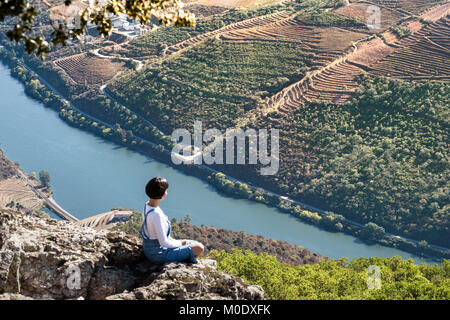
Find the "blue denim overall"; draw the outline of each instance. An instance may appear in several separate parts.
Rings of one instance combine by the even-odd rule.
[[[158,239],[150,239],[147,233],[146,223],[148,214],[149,214],[155,210],[155,208],[151,208],[150,210],[146,211],[146,206],[144,206],[144,221],[140,231],[143,241],[143,248],[145,256],[152,262],[158,264],[162,264],[172,262],[185,262],[198,263],[193,251],[189,246],[197,241],[189,240],[187,245],[182,246],[175,248],[165,248],[160,245]],[[170,221],[168,221],[169,229],[168,227],[167,237],[169,237],[171,232],[171,226]]]

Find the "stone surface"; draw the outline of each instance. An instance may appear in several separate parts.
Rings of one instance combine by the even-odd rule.
[[[218,271],[216,269],[216,262],[213,260],[201,259],[198,264],[192,265],[173,263],[165,265],[162,270],[158,270],[148,275],[144,282],[149,284],[145,286],[137,288],[130,292],[125,292],[115,295],[110,296],[106,299],[146,300],[147,299],[244,299],[253,300],[264,299],[263,290],[258,286],[252,286],[247,284],[243,280]]]
[[[8,293],[3,293],[5,294],[0,294],[0,300],[32,300],[34,299],[20,294]]]
[[[109,231],[96,231],[87,227],[82,227],[70,222],[39,218],[7,210],[0,210],[0,299],[20,299],[24,298],[45,299],[218,299],[264,299],[263,290],[258,286],[249,285],[240,278],[217,271],[215,261],[203,259],[197,264],[173,263],[162,266],[153,265],[144,258],[140,241],[121,232]]]

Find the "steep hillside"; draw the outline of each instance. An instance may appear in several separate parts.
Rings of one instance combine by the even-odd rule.
[[[175,128],[192,129],[194,121],[203,120],[203,128],[280,129],[280,171],[272,177],[261,176],[259,165],[213,165],[212,169],[225,173],[246,183],[272,191],[279,195],[259,194],[256,190],[247,198],[280,207],[284,206],[281,196],[287,196],[323,211],[330,210],[354,221],[332,225],[343,231],[362,236],[362,225],[373,222],[385,228],[391,238],[407,237],[412,247],[428,247],[433,244],[450,247],[449,193],[448,112],[449,96],[448,41],[450,2],[417,0],[348,1],[340,0],[304,0],[247,9],[218,6],[217,2],[209,3],[190,2],[189,5],[199,5],[204,13],[194,28],[160,27],[134,39],[125,39],[117,33],[109,40],[95,38],[85,43],[76,42],[52,52],[45,63],[21,54],[23,49],[3,40],[2,58],[14,60],[13,74],[24,82],[41,101],[49,101],[41,87],[35,88],[36,78],[20,64],[22,59],[68,99],[72,101],[76,109],[58,104],[54,109],[70,124],[146,153],[160,155],[174,146],[169,136]],[[374,4],[380,8],[381,28],[368,27],[367,8]],[[185,170],[206,179],[211,176],[193,165]],[[48,13],[39,11],[38,17],[41,21]],[[96,65],[103,66],[102,72],[94,70]]]
[[[392,81],[381,78],[366,77],[359,80],[363,87],[351,103],[343,104],[310,103],[281,117],[279,113],[270,113],[258,122],[258,127],[274,126],[283,128],[280,132],[280,147],[282,156],[279,173],[272,179],[264,179],[258,175],[258,171],[240,170],[238,174],[286,193],[322,207],[327,206],[332,210],[363,223],[371,221],[381,225],[394,234],[400,233],[416,239],[425,239],[430,242],[450,246],[449,186],[448,139],[450,92],[449,84]]]
[[[278,43],[250,42],[245,43],[227,42],[212,39],[202,43],[164,63],[164,67],[122,77],[119,81],[107,87],[108,91],[121,102],[148,119],[152,119],[166,132],[171,132],[174,128],[183,127],[188,124],[192,125],[195,120],[202,120],[205,127],[223,129],[235,125],[236,120],[245,116],[247,111],[255,108],[260,100],[276,92],[285,86],[302,78],[315,55],[302,52],[302,46],[294,43]]]
[[[370,68],[373,74],[382,75],[395,78],[412,79],[446,80],[450,80],[450,69],[448,66],[448,61],[450,54],[450,41],[449,37],[450,31],[450,15],[440,20],[423,28],[414,35],[394,44],[400,49],[380,60]]]
[[[190,129],[194,120],[203,120],[205,127],[281,128],[281,169],[275,177],[263,177],[258,174],[260,166],[213,166],[218,170],[324,209],[333,210],[361,223],[374,222],[383,226],[387,231],[450,247],[448,209],[448,145],[443,141],[448,141],[448,83],[448,71],[444,61],[448,60],[448,20],[449,4],[444,1],[425,2],[421,1],[376,2],[381,8],[382,28],[375,31],[360,23],[368,17],[359,15],[362,3],[355,3],[330,10],[332,6],[318,2],[313,5],[305,4],[296,9],[297,14],[282,20],[220,33],[215,40],[207,40],[165,61],[165,70],[148,71],[145,80],[137,83],[157,83],[150,89],[137,92],[135,78],[121,78],[107,88],[121,101],[141,114],[165,120],[162,124],[170,132],[172,128],[183,127]],[[281,90],[274,92],[269,88],[260,88],[269,93],[257,96],[261,91],[251,85],[263,84],[266,79],[254,79],[246,68],[235,63],[241,51],[252,58],[252,50],[256,43],[264,44],[265,51],[257,50],[258,57],[267,57],[265,64],[271,70],[261,74],[270,75],[275,67],[284,73],[299,68],[289,60],[282,61],[287,56],[282,46],[297,45],[300,61],[307,57],[302,74],[296,71],[299,80],[286,82]],[[361,77],[365,72],[390,78],[441,81],[437,83],[402,83],[389,80]],[[168,66],[177,77],[177,81],[166,82],[163,90],[159,89],[160,77]],[[239,102],[245,87],[260,103]],[[369,148],[375,157],[386,165],[375,164],[375,159],[365,159]],[[224,92],[234,98],[217,103]],[[236,76],[235,65],[246,74]],[[189,74],[202,75],[201,80],[194,80]],[[421,158],[428,149],[431,157]],[[265,69],[260,63],[255,72]],[[391,145],[395,157],[386,148]],[[289,79],[295,79],[288,74],[280,75]],[[227,81],[240,84],[234,88]],[[371,110],[370,121],[365,110]],[[272,66],[269,57],[278,63]],[[125,97],[131,91],[138,94]],[[231,52],[224,54],[225,47]],[[213,78],[219,69],[218,77]]]
[[[32,175],[28,176],[23,173],[16,164],[15,164],[3,154],[3,152],[0,148],[0,209],[11,208],[24,212],[32,212],[37,213],[44,205],[44,201],[39,197],[34,188],[40,187],[40,183]],[[48,195],[50,191],[46,190],[40,190],[44,194]]]
[[[2,150],[0,148],[0,181],[3,180],[14,177],[17,177],[19,174],[16,165],[4,155]]]

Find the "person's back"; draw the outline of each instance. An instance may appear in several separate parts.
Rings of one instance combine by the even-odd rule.
[[[197,257],[203,253],[204,249],[202,244],[193,240],[179,240],[171,238],[171,225],[168,218],[159,206],[159,202],[165,199],[167,195],[168,183],[166,179],[157,177],[150,180],[147,184],[145,190],[150,199],[144,206],[143,217],[143,224],[141,228],[141,235],[143,239],[143,245],[144,253],[149,260],[155,263],[162,264],[170,262],[189,261],[187,262],[197,263]]]

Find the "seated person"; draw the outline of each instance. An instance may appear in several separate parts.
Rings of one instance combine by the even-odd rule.
[[[143,239],[143,249],[146,256],[152,263],[161,264],[172,262],[187,262],[198,263],[197,258],[204,252],[204,246],[200,243],[193,240],[180,240],[174,239],[170,236],[171,230],[171,225],[168,218],[159,206],[160,201],[164,200],[167,195],[168,183],[165,178],[155,177],[148,182],[145,189],[146,193],[150,199],[145,205],[143,215],[143,224],[140,232]]]

